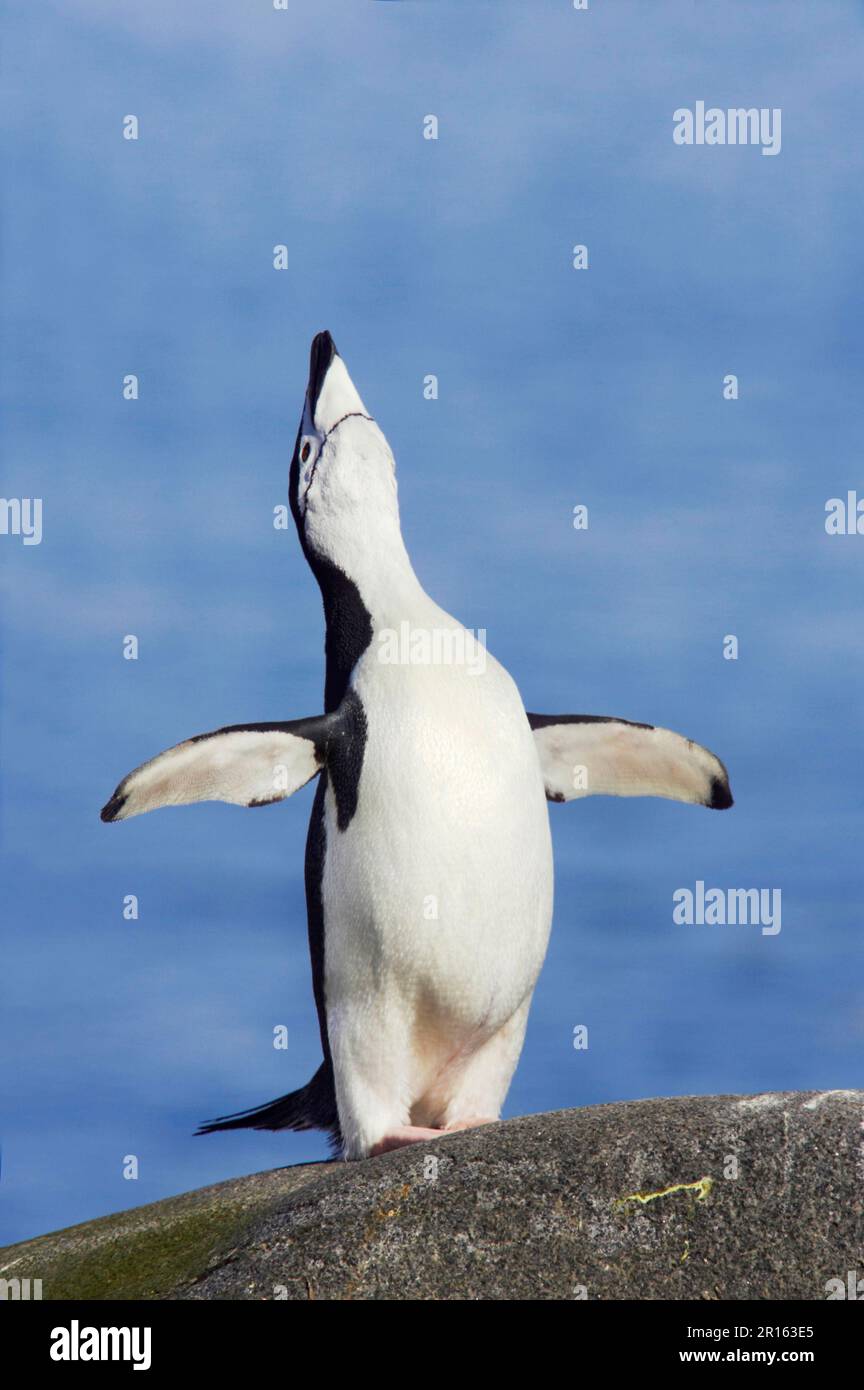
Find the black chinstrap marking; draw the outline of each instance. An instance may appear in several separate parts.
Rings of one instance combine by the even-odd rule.
[[[339,419],[322,438],[321,445],[312,466],[308,481],[303,493],[304,500],[308,495],[316,478],[319,463],[323,452],[323,448],[327,441],[340,425],[350,418],[362,418],[374,423],[373,417],[362,412],[348,412]]]
[[[347,420],[353,418],[361,418],[373,423],[375,418],[361,411],[355,411],[351,412],[347,412],[335,422],[325,434],[322,441],[322,446],[329,439],[339,426]]]

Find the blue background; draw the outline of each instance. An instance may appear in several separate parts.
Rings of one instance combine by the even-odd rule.
[[[557,869],[554,935],[506,1114],[651,1095],[861,1086],[864,1010],[861,941],[862,538],[825,535],[825,500],[861,488],[862,9],[860,5],[635,3],[405,4],[194,0],[71,0],[10,8],[4,25],[3,494],[44,498],[43,544],[2,537],[3,1169],[1,1238],[12,1240],[248,1171],[325,1155],[322,1135],[192,1135],[197,1121],[272,1098],[308,1080],[320,1058],[305,939],[302,850],[313,789],[262,812],[205,804],[106,828],[97,812],[123,773],[179,738],[227,723],[311,715],[321,709],[323,619],[293,531],[276,531],[314,332],[328,326],[397,456],[405,537],[421,581],[443,606],[487,637],[533,710],[610,713],[680,729],[726,760],[738,805],[724,816],[660,801],[599,799],[552,809]],[[782,151],[675,146],[671,113],[697,102],[782,108]],[[709,886],[781,888],[783,928],[674,926],[671,893],[702,878]],[[122,399],[122,376],[139,374],[140,400]],[[589,245],[590,269],[571,268],[574,243]],[[740,400],[723,400],[722,377],[739,374]],[[590,530],[572,530],[575,504],[590,506]],[[122,898],[137,893],[141,919],[123,921]],[[124,634],[139,636],[140,660],[122,659]],[[274,244],[289,246],[289,270],[272,269]],[[722,659],[725,634],[739,636],[740,660]],[[139,1156],[139,1181],[122,1179],[125,1154]],[[425,374],[439,375],[440,399],[423,400]],[[128,113],[141,120],[137,143],[121,138]],[[428,113],[440,119],[438,142],[421,138]],[[578,1023],[590,1028],[587,1053],[571,1046]],[[276,1024],[288,1026],[289,1050],[272,1047]]]

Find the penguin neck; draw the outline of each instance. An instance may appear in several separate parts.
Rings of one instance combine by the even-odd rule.
[[[380,631],[399,628],[399,624],[428,610],[431,601],[413,571],[403,544],[399,552],[388,551],[386,564],[377,567],[373,563],[361,573],[348,573],[328,558],[314,552],[308,553],[307,557],[322,593],[326,627],[325,644],[326,665],[325,684],[325,712],[333,712],[342,701],[347,690],[352,670]]]

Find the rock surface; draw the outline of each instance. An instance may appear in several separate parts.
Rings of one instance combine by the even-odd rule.
[[[864,1273],[864,1091],[840,1091],[634,1101],[519,1118],[353,1164],[321,1163],[277,1170],[227,1182],[0,1250],[0,1279],[42,1278],[43,1298],[298,1299],[825,1299],[827,1281]]]

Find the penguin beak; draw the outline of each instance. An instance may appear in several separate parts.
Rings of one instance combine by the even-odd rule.
[[[367,427],[378,433],[372,419],[368,414],[328,331],[316,334],[311,346],[309,375],[302,417],[289,473],[289,499],[302,539],[309,492],[315,481],[336,459],[350,470],[355,462],[350,442],[342,446],[343,435],[336,428],[352,417],[361,417],[371,424]],[[384,452],[392,459],[383,440]],[[324,471],[318,476],[319,464]]]
[[[307,397],[310,413],[314,417],[318,401],[322,391],[326,377],[333,360],[338,354],[335,344],[329,331],[324,330],[316,335],[311,344],[309,377],[307,389]]]
[[[309,378],[306,396],[306,420],[323,439],[341,419],[353,414],[366,415],[366,410],[330,335],[326,330],[316,335],[311,345]]]

